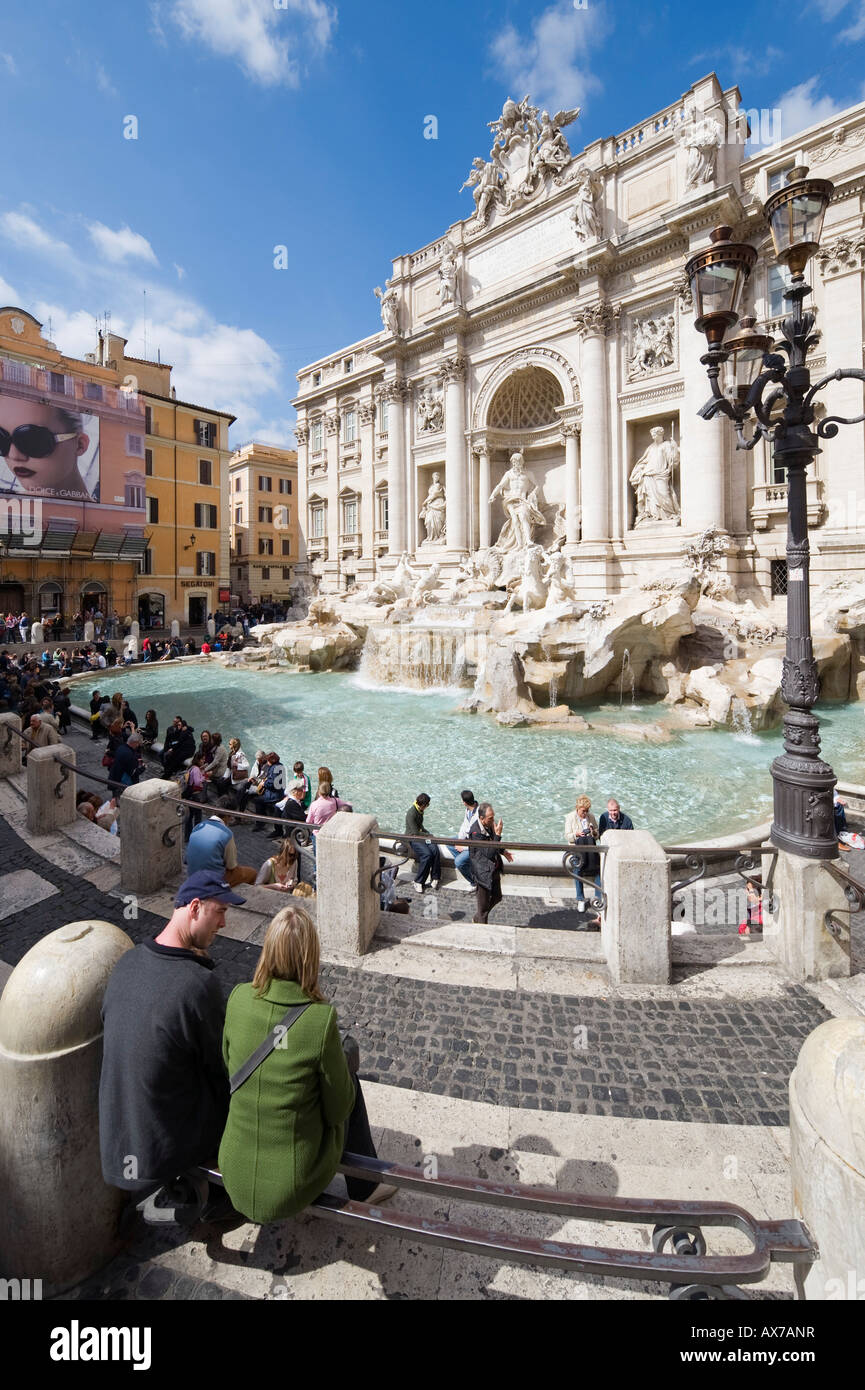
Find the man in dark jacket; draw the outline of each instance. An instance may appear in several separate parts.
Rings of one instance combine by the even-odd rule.
[[[630,817],[621,811],[619,803],[612,797],[607,804],[607,810],[599,816],[598,831],[599,838],[607,830],[633,830],[634,826]]]
[[[195,750],[194,729],[180,717],[176,716],[171,727],[166,734],[162,757],[165,776],[170,777],[180,770],[187,759],[193,757]]]
[[[502,862],[503,857],[512,863],[513,857],[509,851],[496,849],[496,843],[501,840],[502,821],[495,822],[493,807],[488,803],[482,803],[478,809],[478,818],[469,831],[471,866],[476,885],[477,911],[473,920],[477,923],[487,923],[489,913],[502,899],[501,884]]]
[[[103,1003],[104,1045],[99,1097],[101,1166],[106,1183],[131,1191],[143,1191],[215,1157],[227,1118],[230,1083],[221,1057],[225,1007],[207,950],[225,921],[226,905],[245,903],[218,874],[204,871],[191,875],[176,893],[174,914],[157,938],[145,940],[119,958],[109,980]]]
[[[412,853],[417,863],[414,885],[415,892],[423,894],[428,876],[433,891],[440,889],[441,871],[441,860],[439,846],[424,839],[412,838],[410,844]],[[422,791],[406,813],[405,824],[406,834],[412,837],[423,836],[427,834],[424,824],[424,814],[430,803],[430,796]]]
[[[119,743],[115,751],[114,758],[109,769],[109,781],[125,786],[138,783],[141,762],[140,758],[141,736],[138,732],[131,732],[126,742]]]

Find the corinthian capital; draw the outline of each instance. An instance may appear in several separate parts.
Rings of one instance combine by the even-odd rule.
[[[339,431],[340,423],[339,413],[324,415],[324,420],[327,433],[330,436],[336,435]]]
[[[443,359],[439,364],[439,374],[446,383],[459,382],[465,378],[467,363],[466,359],[460,356]]]
[[[604,298],[578,311],[574,314],[574,321],[578,332],[584,337],[595,335],[604,336],[612,324],[619,320],[621,313],[621,305],[612,303]]]
[[[406,399],[410,391],[410,386],[405,380],[396,379],[385,383],[375,390],[377,397],[389,402],[401,402]]]
[[[305,446],[308,442],[310,434],[310,430],[308,426],[304,424],[298,424],[295,428],[295,433],[296,441],[299,446]]]
[[[363,403],[358,407],[359,418],[362,425],[369,425],[373,423],[375,418],[375,406],[371,403]]]
[[[562,423],[561,429],[561,433],[564,438],[569,438],[579,437],[581,430],[580,422],[572,421]]]

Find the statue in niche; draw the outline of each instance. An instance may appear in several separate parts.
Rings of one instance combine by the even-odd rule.
[[[500,494],[507,519],[502,527],[495,545],[496,550],[504,552],[527,549],[532,543],[534,527],[545,525],[545,519],[537,504],[538,486],[532,488],[530,479],[525,470],[524,455],[518,451],[511,455],[509,468],[497,486],[490,495],[490,503]]]
[[[688,152],[685,179],[685,193],[690,192],[712,181],[715,175],[715,168],[718,150],[722,141],[722,130],[720,124],[710,116],[699,118],[696,110],[692,115],[690,125],[685,127],[680,137],[680,142]]]
[[[390,279],[385,281],[385,288],[384,292],[380,287],[375,287],[374,293],[380,302],[381,319],[384,327],[394,336],[399,336],[399,296]]]
[[[575,203],[569,216],[574,225],[575,234],[579,240],[586,242],[602,238],[602,227],[597,203],[600,193],[600,185],[594,173],[584,165],[577,174],[578,181]]]
[[[423,522],[426,532],[424,544],[444,544],[446,532],[446,495],[440,473],[436,472],[432,476],[432,481],[425,499],[419,513],[419,519]]]
[[[458,262],[456,249],[448,238],[445,242],[442,251],[441,261],[438,272],[439,279],[438,292],[440,308],[452,307],[457,308],[459,301],[458,278]]]
[[[444,425],[442,401],[428,388],[420,397],[417,407],[418,432],[429,433],[441,431]]]
[[[553,521],[553,532],[554,540],[550,552],[559,551],[565,543],[567,534],[566,507],[565,503],[560,503],[557,509],[556,515]]]
[[[673,485],[674,471],[679,462],[679,449],[674,440],[665,440],[663,427],[657,426],[651,429],[652,442],[637,461],[631,472],[629,481],[636,494],[636,508],[635,529],[650,522],[680,522],[679,504]]]

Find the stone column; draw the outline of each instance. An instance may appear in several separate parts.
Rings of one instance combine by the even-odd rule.
[[[385,384],[383,394],[388,404],[388,555],[397,560],[407,548],[406,465],[406,450],[404,408],[403,404],[408,389],[404,380],[395,380]]]
[[[46,935],[29,950],[12,973],[0,999],[0,1189],[3,1193],[3,1234],[0,1274],[6,1278],[42,1280],[44,1296],[72,1287],[106,1264],[120,1250],[120,1218],[127,1194],[104,1183],[101,1170],[98,1115],[98,1092],[102,1053],[101,1008],[107,982],[114,965],[133,944],[125,933],[107,921],[75,921]]]
[[[306,570],[308,566],[307,537],[307,529],[309,524],[308,511],[309,484],[308,479],[308,446],[310,431],[306,423],[299,422],[295,428],[298,458],[297,481],[297,541],[298,545],[296,570]],[[247,538],[251,533],[251,526],[247,531]]]
[[[157,892],[167,883],[173,890],[181,881],[183,876],[181,860],[184,822],[177,813],[180,802],[180,788],[171,780],[151,779],[145,782],[126,788],[118,802],[121,857],[121,885],[124,892],[144,896]]]
[[[474,447],[474,451],[477,455],[479,460],[479,476],[478,497],[479,519],[479,549],[488,549],[491,544],[491,523],[489,498],[491,490],[489,447],[485,440]]]
[[[581,426],[574,422],[568,422],[563,425],[562,430],[565,446],[566,488],[565,498],[566,518],[566,544],[575,545],[580,537],[579,468],[579,451],[578,440]]]
[[[327,555],[323,568],[323,587],[327,593],[337,591],[339,587],[339,540],[342,524],[339,496],[340,487],[339,476],[340,415],[335,401],[332,410],[324,416],[327,475],[326,491],[327,499]]]
[[[865,1022],[860,1018],[835,1018],[820,1025],[806,1038],[790,1080],[791,1181],[795,1214],[802,1219],[819,1251],[818,1262],[803,1268],[801,1291],[806,1300],[862,1300],[865,1296]]]
[[[378,823],[375,817],[340,811],[318,831],[316,846],[316,924],[324,955],[329,959],[333,954],[355,956],[366,953],[378,924],[380,908],[380,896],[371,883],[379,865]]]
[[[77,786],[76,774],[57,762],[55,755],[72,764],[76,762],[75,749],[61,743],[41,748],[30,748],[27,757],[27,826],[30,831],[46,834],[76,819],[75,795]]]
[[[648,831],[607,830],[600,843],[611,847],[601,858],[603,890],[608,900],[602,923],[602,942],[612,981],[616,984],[669,984],[671,978],[670,867],[666,853]]]
[[[583,340],[581,393],[584,404],[582,427],[581,467],[582,497],[582,541],[587,542],[606,542],[610,535],[609,496],[610,472],[609,443],[609,403],[606,340],[608,329],[620,317],[621,307],[603,299],[574,315],[575,321]]]
[[[375,533],[376,523],[375,510],[374,439],[375,405],[370,401],[359,404],[358,410],[361,438],[362,487],[359,522],[362,535],[361,553],[364,564],[360,567],[364,573],[372,574],[375,551]]]
[[[14,777],[22,771],[22,741],[17,735],[21,730],[21,718],[15,713],[2,713],[0,717],[0,778]]]
[[[452,551],[466,552],[468,548],[467,513],[467,450],[465,434],[465,385],[466,363],[464,358],[458,356],[443,360],[440,369],[445,385],[446,466],[445,473],[446,499],[447,548]]]

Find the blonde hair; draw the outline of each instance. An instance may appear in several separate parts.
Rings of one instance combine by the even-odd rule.
[[[252,982],[255,993],[261,997],[266,992],[273,978],[297,982],[306,995],[316,1002],[326,1002],[317,985],[320,961],[320,945],[315,925],[307,912],[299,906],[290,905],[278,912],[268,926],[259,959]]]
[[[123,696],[121,692],[116,692],[111,698],[111,703],[118,712],[122,712],[123,704]]]
[[[582,809],[588,810],[591,805],[590,799],[587,795],[583,794],[577,797],[575,809],[578,811]]]

